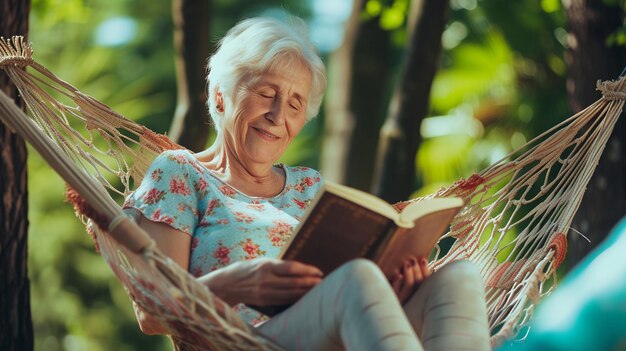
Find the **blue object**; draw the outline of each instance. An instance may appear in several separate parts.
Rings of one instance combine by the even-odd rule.
[[[513,341],[498,349],[498,351],[539,350],[551,351],[626,350],[626,219],[622,219],[605,240],[568,274],[555,291],[540,304],[530,326],[530,331],[526,340],[518,342]]]

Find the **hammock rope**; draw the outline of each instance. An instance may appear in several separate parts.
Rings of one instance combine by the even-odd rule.
[[[103,256],[136,304],[159,320],[169,331],[178,350],[277,350],[281,349],[257,334],[224,303],[157,249],[148,235],[123,215],[113,196],[127,195],[134,184],[139,184],[150,163],[162,151],[182,148],[167,138],[129,120],[60,79],[32,59],[32,48],[20,37],[0,40],[0,66],[18,88],[27,106],[29,117],[16,108],[7,97],[0,93],[0,120],[28,140],[79,195],[69,193],[84,220],[101,214],[97,225],[86,222],[89,231],[94,233]],[[467,205],[452,222],[450,231],[441,240],[452,243],[450,250],[438,245],[431,264],[435,270],[454,260],[467,259],[479,265],[485,284],[490,327],[494,347],[516,334],[531,318],[535,304],[556,287],[556,269],[564,261],[571,222],[614,126],[621,113],[626,97],[626,77],[615,81],[598,82],[597,89],[603,94],[600,99],[585,109],[555,126],[484,170],[426,197],[458,196],[464,198]]]

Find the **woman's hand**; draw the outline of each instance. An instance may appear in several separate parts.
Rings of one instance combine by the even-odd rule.
[[[403,266],[395,276],[391,279],[390,283],[402,305],[408,300],[424,280],[430,276],[431,274],[427,259],[423,257],[416,258],[412,258],[406,261]]]
[[[296,301],[322,280],[323,274],[317,267],[293,261],[285,261],[267,258],[259,258],[250,260],[237,262],[203,276],[199,280],[206,285],[220,298],[231,305],[239,303],[261,306],[289,304]]]

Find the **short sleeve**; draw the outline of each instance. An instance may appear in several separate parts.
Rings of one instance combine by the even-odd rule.
[[[155,222],[164,223],[176,229],[191,235],[198,222],[198,200],[193,185],[193,179],[198,177],[196,169],[191,166],[187,156],[180,151],[166,151],[158,156],[151,165],[139,187],[127,197],[123,207],[126,213],[132,216],[136,216],[138,212],[148,219]]]

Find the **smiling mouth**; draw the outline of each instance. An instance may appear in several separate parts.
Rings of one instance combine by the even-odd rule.
[[[265,139],[270,140],[275,140],[279,139],[279,137],[272,134],[261,129],[254,127],[252,127],[255,131]]]

